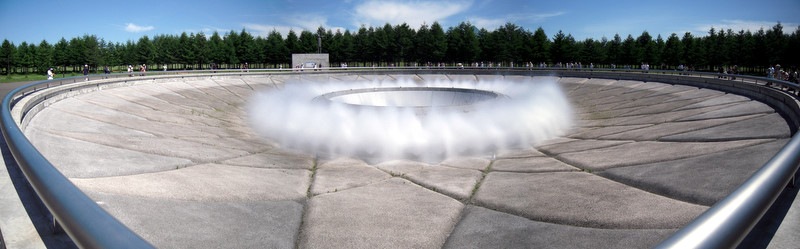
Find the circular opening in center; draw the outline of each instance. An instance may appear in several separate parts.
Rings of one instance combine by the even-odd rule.
[[[328,93],[321,96],[324,99],[335,102],[353,105],[380,107],[437,107],[466,106],[489,100],[498,98],[500,94],[494,92],[474,89],[454,88],[420,87],[392,87],[388,88],[370,88],[345,90]]]

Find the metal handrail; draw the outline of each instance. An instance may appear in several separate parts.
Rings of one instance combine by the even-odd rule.
[[[15,89],[4,97],[0,111],[0,120],[3,134],[15,159],[33,188],[58,222],[78,246],[89,248],[151,248],[152,246],[105,211],[75,186],[43,157],[23,134],[11,114],[11,107],[28,94],[59,85],[84,82],[84,76],[32,83]],[[689,224],[659,244],[657,248],[723,248],[737,246],[762,217],[797,171],[800,161],[800,136],[794,136],[775,156],[732,193],[699,216]],[[337,68],[333,67],[313,70],[284,69],[252,70],[244,71],[237,69],[230,70],[156,71],[148,72],[148,77],[129,77],[127,73],[89,75],[90,79],[113,79],[97,83],[97,85],[150,79],[223,75],[241,75],[295,73],[309,74],[322,73],[347,73],[380,72],[388,73],[404,71],[420,72],[441,71],[452,73],[472,71],[495,70],[520,74],[566,76],[578,75],[582,77],[645,79],[651,78],[655,81],[664,80],[667,75],[673,83],[692,78],[705,79],[718,83],[723,82],[752,83],[762,85],[769,83],[781,88],[792,89],[795,95],[800,91],[800,86],[794,83],[761,77],[735,75],[736,79],[723,81],[718,78],[734,76],[715,73],[667,70],[605,69],[529,68],[521,67],[514,68],[410,67]],[[780,91],[777,89],[764,87],[765,91]],[[28,103],[23,109],[31,108],[34,104]]]
[[[800,161],[800,136],[794,136],[778,153],[733,192],[707,210],[687,225],[659,244],[656,248],[673,248],[677,249],[696,248],[734,248],[742,241],[772,205],[797,172]]]
[[[34,190],[58,223],[70,237],[76,245],[82,248],[154,248],[152,245],[133,232],[103,209],[81,191],[60,172],[30,143],[11,116],[11,104],[12,98],[28,87],[21,87],[13,90],[3,98],[2,107],[0,111],[0,122],[2,122],[2,132],[9,147],[19,167]],[[27,86],[42,84],[38,82]]]

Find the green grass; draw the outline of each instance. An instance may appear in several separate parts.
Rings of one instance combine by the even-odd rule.
[[[22,82],[41,81],[47,79],[46,75],[32,74],[12,74],[8,75],[0,75],[0,83]],[[58,78],[62,78],[71,77],[80,75],[76,73],[72,73],[70,74],[60,74],[55,77]]]
[[[46,80],[46,75],[24,74],[12,74],[8,75],[0,75],[0,83],[18,82],[35,81]]]

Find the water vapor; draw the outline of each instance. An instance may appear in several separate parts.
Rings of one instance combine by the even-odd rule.
[[[338,82],[286,82],[281,89],[271,89],[256,93],[248,103],[247,109],[251,126],[261,135],[283,146],[322,156],[351,156],[369,160],[413,159],[433,162],[456,156],[489,156],[501,150],[529,147],[545,140],[565,134],[573,125],[573,112],[568,100],[557,83],[551,78],[525,78],[525,80],[461,81],[438,81],[421,83],[408,80],[367,81],[346,83]],[[421,113],[419,108],[398,106],[390,107],[365,107],[333,101],[317,101],[321,96],[332,92],[372,88],[394,88],[399,87],[425,87],[475,89],[499,93],[501,97],[472,104],[467,108],[430,108]]]

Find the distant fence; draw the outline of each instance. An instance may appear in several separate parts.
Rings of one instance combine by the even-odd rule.
[[[237,77],[256,75],[291,74],[488,74],[598,78],[652,82],[687,85],[718,90],[745,96],[765,103],[776,109],[787,121],[794,135],[800,126],[800,106],[797,95],[800,90],[800,86],[794,83],[759,77],[736,75],[734,80],[731,75],[682,71],[585,69],[539,68],[400,67],[342,68],[329,67],[321,69],[241,70],[169,71],[152,71],[143,76],[137,71],[132,76],[126,73],[91,75],[66,78],[36,82],[17,88],[3,98],[0,120],[2,131],[10,150],[29,183],[57,222],[79,247],[86,248],[153,248],[150,244],[105,211],[75,186],[49,162],[45,159],[23,134],[22,129],[37,112],[62,99],[88,92],[109,88],[194,78]],[[762,217],[786,186],[792,181],[800,163],[800,135],[794,137],[773,157],[736,190],[658,246],[658,248],[729,248],[738,245]]]

